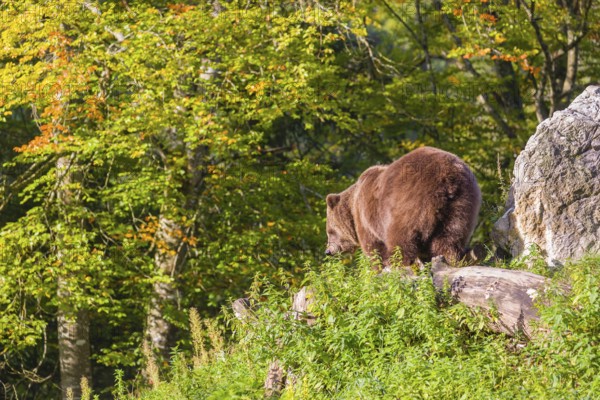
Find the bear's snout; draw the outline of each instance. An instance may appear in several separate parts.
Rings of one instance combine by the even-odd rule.
[[[342,250],[336,245],[337,244],[329,243],[325,251],[325,255],[330,256],[332,256],[337,254]]]

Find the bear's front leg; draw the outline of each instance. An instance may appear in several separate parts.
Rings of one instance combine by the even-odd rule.
[[[373,268],[374,270],[379,271],[383,268],[389,266],[389,257],[390,255],[384,242],[378,239],[377,237],[367,230],[363,228],[357,228],[357,236],[362,250],[365,255],[371,259]],[[378,256],[381,260],[381,267],[374,261]]]
[[[376,240],[366,244],[363,248],[363,252],[369,256],[373,262],[372,266],[374,270],[379,271],[384,268],[389,267],[390,255],[385,245],[382,241]],[[375,262],[378,257],[381,261],[381,265]]]
[[[419,236],[417,232],[408,230],[401,226],[397,227],[392,227],[389,232],[386,247],[392,252],[399,248],[402,256],[402,264],[405,266],[411,266],[417,259],[418,253],[418,247],[417,245]]]

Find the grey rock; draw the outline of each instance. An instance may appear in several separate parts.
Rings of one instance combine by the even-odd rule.
[[[542,122],[517,158],[514,167],[512,183],[506,205],[506,212],[495,224],[492,234],[494,242],[515,257],[527,254],[532,245],[538,246],[549,265],[560,265],[568,259],[577,259],[586,253],[600,253],[600,86],[589,86],[567,109],[553,113],[552,117]]]

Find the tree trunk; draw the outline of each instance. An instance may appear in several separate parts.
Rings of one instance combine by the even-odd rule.
[[[59,301],[59,307],[57,317],[59,357],[61,380],[61,391],[63,400],[68,399],[68,392],[72,391],[73,399],[79,399],[81,395],[80,381],[83,376],[91,383],[90,336],[89,338],[90,326],[89,315],[86,309],[74,307],[71,303],[66,276],[60,276],[58,280],[57,296]],[[60,205],[67,208],[74,202],[76,197],[69,187],[78,179],[74,171],[73,164],[74,156],[63,156],[58,159],[56,164],[57,172],[57,198]],[[59,241],[66,244],[56,252],[59,260],[64,260],[67,265],[69,248],[68,239]],[[72,222],[68,220],[64,222],[68,224]]]
[[[72,391],[73,399],[81,399],[81,389],[80,384],[83,377],[87,378],[91,383],[90,343],[89,338],[89,315],[87,310],[83,309],[73,314],[62,307],[59,310],[57,319],[58,325],[58,336],[62,400],[68,400],[68,391]],[[60,293],[62,284],[59,279],[59,295],[64,299],[65,293]]]
[[[188,229],[173,217],[168,216],[168,209],[163,209],[159,217],[158,226],[155,236],[156,251],[154,257],[154,264],[157,272],[161,275],[168,278],[168,282],[156,282],[153,287],[153,294],[148,311],[145,338],[150,341],[152,350],[157,350],[164,359],[168,359],[169,353],[169,337],[171,330],[171,325],[165,316],[165,311],[169,308],[176,308],[179,294],[174,279],[179,269],[184,265],[187,254],[187,244],[184,239]],[[205,151],[204,145],[193,149],[177,138],[175,131],[170,144],[175,149],[181,149],[186,156],[187,162],[184,180],[181,184],[180,193],[185,200],[177,207],[184,210],[197,210],[199,196],[204,180],[204,170],[202,163]],[[173,171],[171,176],[177,176],[177,172]],[[165,193],[166,198],[174,194]]]
[[[171,325],[165,317],[165,310],[176,305],[178,294],[173,279],[178,270],[184,264],[187,253],[187,245],[184,241],[183,232],[187,229],[173,218],[170,218],[164,209],[160,214],[156,240],[157,247],[154,259],[156,270],[162,275],[170,277],[169,282],[158,282],[154,284],[152,297],[147,317],[147,323],[145,337],[150,341],[152,349],[157,350],[165,360],[169,357],[169,337],[171,330]],[[167,129],[165,142],[171,151],[180,152],[185,155],[187,161],[185,173],[185,177],[181,183],[180,191],[184,198],[183,203],[179,207],[185,210],[195,210],[198,206],[198,200],[204,180],[204,169],[202,163],[206,150],[205,146],[190,147],[185,141],[178,136],[178,132],[174,129]],[[205,60],[206,65],[199,77],[203,80],[211,80],[215,72],[208,64],[208,60]],[[218,15],[221,10],[221,4],[217,1],[213,1],[214,15]],[[192,94],[176,89],[174,97],[183,98]],[[171,171],[171,176],[178,176],[177,171]],[[169,197],[172,193],[166,193],[165,197]],[[166,169],[172,168],[166,165]]]
[[[520,93],[519,86],[517,79],[517,75],[514,70],[511,62],[500,60],[494,60],[494,68],[496,75],[500,78],[502,85],[499,89],[496,97],[506,115],[510,117],[515,117],[519,120],[524,120],[525,117],[522,98]]]
[[[153,287],[154,294],[150,304],[147,319],[146,338],[150,341],[152,349],[157,350],[165,359],[168,358],[169,350],[168,344],[171,325],[165,317],[165,312],[168,307],[175,305],[178,294],[173,279],[175,273],[178,267],[183,261],[185,257],[185,245],[182,241],[183,237],[175,232],[183,232],[183,227],[167,217],[164,214],[159,217],[158,229],[156,233],[156,245],[157,247],[154,259],[155,265],[160,274],[171,279],[167,282],[156,282]]]
[[[498,109],[492,103],[490,96],[499,99],[498,95],[492,92],[485,91],[477,94],[477,100],[482,106],[485,112],[493,119],[504,134],[511,139],[516,138],[516,134],[514,130],[503,117]],[[458,36],[456,28],[447,14],[442,13],[442,21],[450,33],[452,39],[456,46],[462,47],[463,43],[461,38]],[[467,72],[477,79],[482,75],[478,72],[469,59],[460,58],[457,63],[457,67],[462,71]],[[442,8],[442,4],[441,0],[435,0],[433,2],[435,9],[441,12]]]

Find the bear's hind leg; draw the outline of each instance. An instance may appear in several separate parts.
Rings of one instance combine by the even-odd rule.
[[[464,255],[464,247],[461,240],[460,240],[448,235],[439,235],[431,239],[430,246],[430,254],[432,258],[436,256],[442,255],[450,265],[455,265],[463,259]]]
[[[463,223],[464,219],[451,216],[447,222],[438,230],[433,234],[429,241],[429,254],[432,258],[436,256],[443,256],[451,265],[455,265],[462,261],[465,255],[467,243],[470,235],[470,231],[466,231],[471,227],[465,227]]]
[[[438,221],[438,225],[428,241],[429,245],[429,255],[433,257],[441,255],[445,257],[447,261],[452,264],[456,264],[464,260],[468,243],[476,224],[480,201],[478,193],[479,189],[475,186],[474,188],[463,190],[461,195],[451,203],[447,205],[445,216]]]

